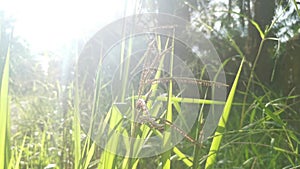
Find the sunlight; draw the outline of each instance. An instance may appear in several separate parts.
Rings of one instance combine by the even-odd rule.
[[[11,16],[16,19],[14,34],[23,38],[28,42],[33,50],[41,51],[48,50],[52,50],[75,39],[78,39],[87,36],[91,36],[102,27],[111,22],[123,16],[125,9],[133,9],[128,7],[130,3],[124,3],[127,1],[119,1],[115,0],[107,1],[70,1],[72,0],[62,1],[57,0],[49,1],[30,0],[26,1],[10,0],[5,2],[2,6],[3,10]]]
[[[43,53],[51,51],[56,51],[55,53],[64,48],[82,40],[85,41],[106,25],[123,16],[129,15],[133,13],[135,0],[121,1],[118,0],[102,1],[91,0],[87,1],[74,1],[70,0],[62,1],[57,0],[47,1],[30,0],[26,1],[10,0],[1,5],[0,10],[5,11],[6,15],[14,19],[15,21],[14,26],[14,36],[17,36],[29,43],[30,50],[34,53]],[[37,58],[46,73],[47,70],[49,58],[42,55],[37,54]],[[56,56],[61,57],[66,54],[59,54]]]

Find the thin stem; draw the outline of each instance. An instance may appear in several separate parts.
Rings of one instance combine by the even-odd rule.
[[[262,51],[262,49],[265,39],[262,39],[261,43],[260,43],[258,51],[254,62],[251,70],[249,80],[247,84],[245,93],[243,101],[242,111],[240,124],[240,128],[242,127],[245,116],[246,102],[248,97],[248,93],[250,89],[250,87],[252,80],[255,68],[259,58]]]

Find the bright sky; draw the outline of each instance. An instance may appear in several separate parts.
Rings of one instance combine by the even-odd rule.
[[[30,45],[32,50],[40,51],[47,50],[52,50],[69,42],[75,39],[86,38],[91,36],[105,25],[114,21],[124,16],[125,5],[127,6],[126,15],[129,15],[133,13],[134,5],[135,0],[86,0],[88,1],[64,0],[7,0],[3,2],[0,1],[0,10],[4,10],[6,14],[16,19],[14,34],[23,37]]]

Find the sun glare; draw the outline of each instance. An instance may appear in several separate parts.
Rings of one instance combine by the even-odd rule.
[[[42,51],[47,50],[51,50],[68,42],[75,39],[79,39],[86,36],[90,36],[102,27],[116,19],[120,18],[124,15],[124,11],[129,9],[127,1],[114,0],[98,1],[76,1],[68,0],[64,1],[56,0],[48,1],[30,0],[26,1],[14,0],[9,1],[5,1],[0,10],[4,10],[9,15],[16,19],[14,33],[15,35],[20,36],[26,40],[34,50]]]
[[[65,1],[57,0],[47,0],[49,1],[31,0],[24,1],[18,0],[6,0],[0,7],[0,11],[4,11],[6,17],[9,17],[15,20],[14,27],[14,36],[17,36],[28,43],[32,53],[37,53],[36,59],[39,61],[44,70],[48,68],[48,64],[49,58],[39,54],[51,51],[59,55],[57,56],[61,58],[63,54],[58,54],[60,49],[75,42],[88,39],[95,33],[107,24],[108,24],[124,16],[133,14],[135,0],[93,0],[83,1],[63,0]]]

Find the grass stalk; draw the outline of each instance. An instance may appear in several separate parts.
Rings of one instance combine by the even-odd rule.
[[[225,131],[226,126],[230,113],[231,107],[233,102],[234,96],[236,92],[237,86],[241,72],[243,65],[244,61],[244,57],[242,60],[238,71],[231,89],[223,111],[223,113],[219,121],[217,129],[214,135],[214,138],[211,145],[208,157],[206,163],[205,168],[207,169],[212,168],[212,167],[216,160],[217,152],[219,151],[221,142]]]

